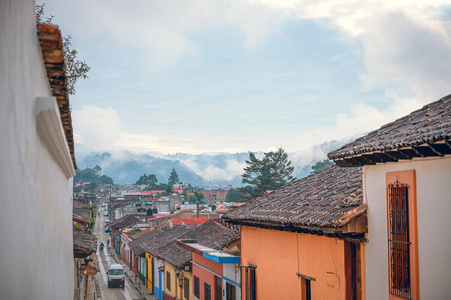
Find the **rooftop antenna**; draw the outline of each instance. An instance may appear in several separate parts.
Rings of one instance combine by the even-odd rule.
[[[223,252],[223,248],[218,244],[215,242],[214,243],[220,250],[220,252]]]

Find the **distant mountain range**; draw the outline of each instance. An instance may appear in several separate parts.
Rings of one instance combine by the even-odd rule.
[[[248,152],[238,153],[191,154],[181,153],[167,155],[156,153],[137,154],[124,150],[118,151],[96,152],[77,152],[76,157],[78,168],[92,167],[99,165],[102,169],[101,173],[113,178],[116,184],[134,184],[142,174],[155,174],[160,182],[166,183],[172,169],[175,168],[181,181],[197,186],[206,188],[225,187],[229,185],[236,187],[241,185],[241,175],[246,164],[245,160],[249,158]],[[327,153],[353,140],[354,136],[338,141],[329,141],[302,151],[289,153],[289,158],[295,167],[294,176],[301,178],[310,174],[312,165],[319,161],[326,159]],[[257,153],[257,156],[263,156],[263,153]]]

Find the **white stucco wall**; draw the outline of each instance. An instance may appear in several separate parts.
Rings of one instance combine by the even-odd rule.
[[[388,261],[387,224],[385,174],[389,172],[412,170],[416,170],[417,198],[418,238],[420,298],[425,299],[449,299],[451,292],[449,272],[451,267],[451,157],[424,159],[364,167],[364,181],[365,197],[368,204],[369,242],[366,248],[366,295],[368,300],[375,299],[388,299]]]
[[[242,269],[238,268],[238,272],[236,272],[236,265],[234,264],[223,264],[223,276],[227,278],[232,280],[237,283],[241,283],[241,270]],[[227,289],[226,291],[227,286],[227,282],[226,280],[222,280],[222,284],[223,290],[224,299],[226,299],[227,293]],[[235,285],[236,293],[235,299],[241,299],[241,288]]]
[[[74,282],[72,222],[72,178],[67,178],[46,147],[37,133],[34,109],[36,97],[50,97],[51,95],[36,31],[35,14],[35,2],[31,0],[18,1],[14,0],[1,0],[0,5],[0,189],[0,299],[73,299]]]

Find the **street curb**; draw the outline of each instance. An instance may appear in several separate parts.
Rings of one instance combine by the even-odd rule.
[[[101,295],[100,286],[98,281],[97,274],[94,278],[95,282],[95,291],[96,299],[102,299]]]

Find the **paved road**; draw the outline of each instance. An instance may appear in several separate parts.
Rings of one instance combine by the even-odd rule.
[[[109,254],[105,246],[104,252],[98,249],[97,254],[99,258],[100,273],[98,273],[97,277],[100,287],[102,299],[131,300],[142,299],[139,293],[134,286],[126,276],[125,288],[107,288],[107,277],[106,272],[110,264],[116,263],[113,257],[109,255]],[[109,233],[104,233],[104,227],[105,221],[108,217],[103,216],[103,208],[100,208],[100,216],[98,216],[95,224],[94,233],[98,239],[99,245],[102,241],[106,245],[108,240],[110,239]]]

